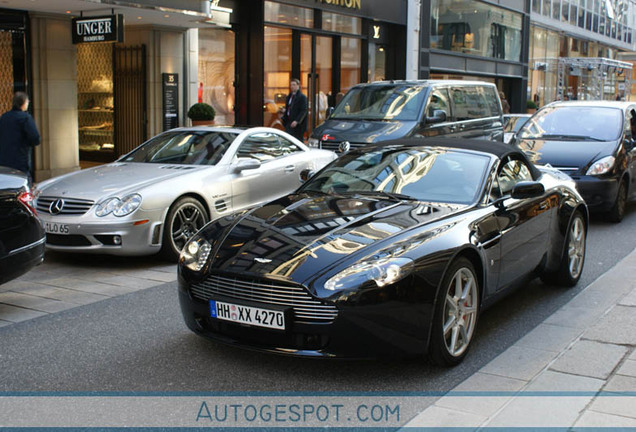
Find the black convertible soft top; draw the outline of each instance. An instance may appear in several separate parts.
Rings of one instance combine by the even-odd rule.
[[[380,148],[391,146],[445,147],[475,151],[491,154],[502,160],[512,159],[524,161],[530,169],[533,178],[537,179],[541,176],[541,172],[535,166],[520,149],[512,145],[488,140],[467,139],[455,138],[422,138],[415,137],[393,140],[383,141],[372,146]],[[368,150],[370,146],[361,148]]]

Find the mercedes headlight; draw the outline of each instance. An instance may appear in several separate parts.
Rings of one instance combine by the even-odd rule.
[[[198,272],[202,270],[207,261],[211,251],[211,244],[203,238],[194,238],[188,242],[182,250],[180,256],[180,263],[192,271]]]
[[[120,199],[116,197],[109,198],[96,206],[95,214],[99,217],[103,217],[112,213],[114,216],[121,217],[132,213],[141,205],[142,197],[137,194],[132,194]]]
[[[329,279],[325,284],[325,289],[332,291],[337,291],[358,288],[371,281],[375,282],[378,287],[382,287],[396,282],[407,276],[412,271],[414,266],[412,260],[408,258],[398,257],[392,257],[371,261],[364,261],[346,269]]]
[[[615,158],[612,156],[607,156],[593,163],[586,173],[586,175],[600,175],[605,174],[611,170],[614,166],[615,162]]]

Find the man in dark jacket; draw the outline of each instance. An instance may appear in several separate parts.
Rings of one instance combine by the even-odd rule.
[[[16,92],[13,99],[13,109],[0,116],[0,165],[10,167],[24,172],[30,175],[32,168],[31,155],[33,146],[34,147],[40,144],[40,136],[33,119],[27,111],[29,103],[28,94],[21,92]]]
[[[282,119],[282,121],[286,131],[301,141],[307,128],[307,111],[308,113],[307,97],[300,91],[300,81],[295,78],[290,81],[290,92],[286,99],[285,110]]]

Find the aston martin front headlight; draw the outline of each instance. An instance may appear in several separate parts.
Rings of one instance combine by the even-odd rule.
[[[138,194],[132,194],[124,197],[125,198],[120,199],[116,197],[109,198],[97,205],[95,212],[98,217],[106,216],[112,213],[114,216],[121,217],[125,216],[135,211],[141,205],[142,197]]]
[[[586,174],[587,175],[600,175],[605,174],[611,170],[614,166],[615,162],[615,158],[612,156],[607,156],[597,161],[591,165]]]
[[[329,279],[325,284],[325,289],[332,291],[338,291],[360,287],[372,280],[379,287],[395,283],[411,273],[413,269],[413,262],[410,258],[396,257],[389,257],[371,261],[364,261],[346,269]]]
[[[190,270],[197,272],[201,271],[205,265],[211,252],[211,244],[203,238],[197,237],[189,241],[181,251],[179,262]]]

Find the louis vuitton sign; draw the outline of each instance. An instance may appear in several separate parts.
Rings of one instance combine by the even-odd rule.
[[[124,19],[122,14],[94,17],[81,17],[72,19],[72,40],[73,44],[102,42],[123,42]]]
[[[361,0],[316,0],[320,3],[329,4],[343,7],[345,8],[361,10]]]

